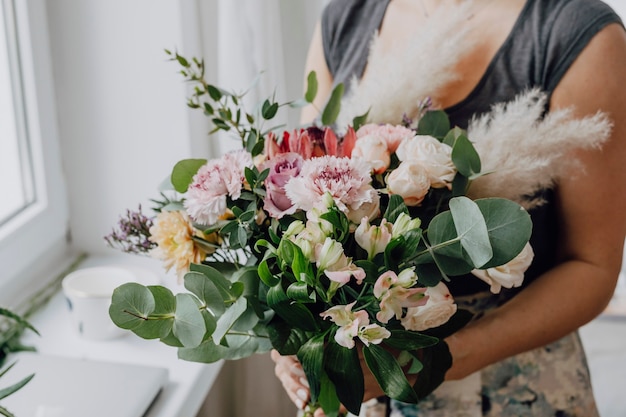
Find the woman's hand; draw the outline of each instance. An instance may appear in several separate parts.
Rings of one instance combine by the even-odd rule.
[[[271,357],[275,364],[275,374],[281,382],[290,399],[299,409],[303,410],[310,399],[309,385],[302,367],[296,356],[284,356],[275,350],[271,350]],[[315,416],[318,417],[317,413]]]

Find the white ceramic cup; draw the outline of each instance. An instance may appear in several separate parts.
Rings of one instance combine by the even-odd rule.
[[[102,266],[80,269],[72,272],[65,277],[62,282],[63,291],[68,303],[71,319],[76,330],[84,338],[94,340],[104,340],[117,338],[129,332],[119,328],[114,324],[109,316],[109,310],[113,290],[125,283],[137,281],[136,276],[131,270],[119,267]]]

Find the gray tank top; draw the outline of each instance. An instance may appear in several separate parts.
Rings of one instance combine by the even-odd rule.
[[[538,87],[550,95],[579,54],[594,36],[608,24],[617,23],[623,25],[617,14],[607,5],[599,0],[527,0],[509,35],[494,57],[478,84],[466,98],[457,104],[445,109],[453,124],[465,128],[472,116],[487,112],[496,103],[511,101],[517,95],[529,88]],[[360,77],[365,70],[371,38],[380,27],[390,0],[332,0],[325,9],[322,18],[322,35],[325,58],[335,84],[343,82],[348,88],[350,79],[354,76]],[[548,203],[530,211],[534,226],[531,241],[535,254],[533,263],[526,274],[524,286],[555,265],[558,230],[558,215],[555,210],[553,191],[547,190],[542,194]],[[477,279],[455,279],[448,285],[454,295],[470,294],[488,290],[488,286]]]
[[[463,101],[445,110],[454,124],[464,128],[472,116],[488,111],[494,103],[510,101],[517,95],[530,87],[539,87],[550,95],[565,73],[581,51],[600,30],[610,23],[621,23],[620,19],[610,7],[599,0],[527,0],[509,35],[496,54],[474,90]],[[386,10],[391,0],[332,0],[325,9],[322,18],[322,37],[326,61],[335,83],[343,82],[347,88],[353,75],[360,77],[364,72],[372,36],[381,25]]]

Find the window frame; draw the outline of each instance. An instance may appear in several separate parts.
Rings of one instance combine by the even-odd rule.
[[[13,15],[17,37],[17,45],[21,72],[22,104],[32,165],[35,200],[0,228],[0,264],[2,268],[0,275],[0,305],[18,304],[39,288],[54,278],[45,275],[45,271],[51,271],[58,262],[68,258],[68,230],[69,226],[67,192],[63,176],[58,130],[51,57],[45,0],[0,0],[5,10]]]

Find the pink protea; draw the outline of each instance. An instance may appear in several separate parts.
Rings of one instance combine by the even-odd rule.
[[[244,171],[246,167],[252,167],[252,156],[244,150],[238,150],[224,155],[218,159],[211,160],[201,167],[194,176],[192,182],[187,191],[184,205],[190,217],[199,223],[207,225],[214,224],[227,210],[227,196],[235,200],[239,198],[245,181]]]
[[[356,140],[356,136],[354,131],[351,127],[342,138],[338,138],[334,131],[329,128],[321,129],[317,127],[311,127],[304,129],[297,129],[291,132],[284,131],[280,137],[271,132],[265,140],[265,147],[264,152],[266,159],[270,160],[277,155],[284,153],[293,152],[298,154],[305,159],[327,155],[343,157],[344,156],[350,157]]]
[[[293,178],[285,185],[286,194],[294,204],[300,209],[307,211],[324,204],[324,196],[329,195],[340,210],[347,214],[350,210],[358,210],[363,204],[372,202],[376,200],[377,192],[371,185],[370,165],[365,161],[357,158],[353,159],[326,156],[317,158],[313,158],[304,162],[299,177]]]

